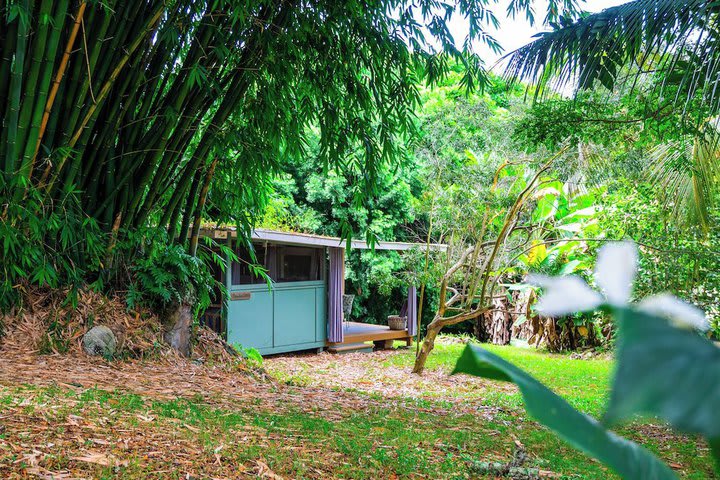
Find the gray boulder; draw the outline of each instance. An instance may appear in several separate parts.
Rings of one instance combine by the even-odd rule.
[[[97,355],[105,357],[112,357],[115,353],[117,345],[117,340],[112,330],[105,326],[99,325],[92,328],[83,336],[83,348],[88,355]]]

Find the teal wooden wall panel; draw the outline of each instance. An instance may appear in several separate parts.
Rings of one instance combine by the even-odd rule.
[[[315,302],[316,308],[316,315],[315,340],[318,342],[325,342],[327,338],[327,312],[328,308],[327,291],[324,285],[322,288],[318,288],[315,290],[316,298]]]
[[[231,292],[243,292],[251,296],[246,300],[229,300],[228,305],[227,327],[228,343],[256,348],[262,355],[325,347],[327,335],[327,289],[325,281],[318,281],[275,283],[271,292],[265,284],[232,286]]]
[[[252,291],[248,300],[232,300],[228,302],[227,331],[227,337],[228,343],[248,347],[252,347],[259,350],[273,347],[273,293],[266,288],[264,291]]]
[[[276,289],[274,293],[274,347],[307,343],[316,341],[316,288],[311,286],[306,288]]]

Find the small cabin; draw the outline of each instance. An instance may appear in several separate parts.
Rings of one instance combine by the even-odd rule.
[[[415,286],[409,284],[406,305],[398,305],[398,312],[408,318],[404,330],[392,330],[389,326],[345,321],[343,311],[343,300],[345,285],[345,256],[346,240],[334,237],[259,229],[252,231],[252,239],[256,260],[251,262],[249,252],[235,249],[236,230],[229,228],[202,230],[201,235],[211,237],[218,241],[226,240],[234,249],[239,261],[227,262],[223,280],[229,293],[223,305],[215,305],[209,309],[202,322],[224,335],[229,344],[258,349],[264,355],[314,349],[319,351],[326,348],[333,352],[368,350],[374,346],[387,347],[397,340],[405,341],[409,346],[417,330],[417,295]],[[396,242],[376,242],[373,249],[402,251],[414,248],[425,248],[424,244]],[[349,246],[356,249],[370,249],[365,241],[352,240]],[[252,264],[262,266],[271,282],[253,272]],[[442,244],[431,247],[442,250]]]

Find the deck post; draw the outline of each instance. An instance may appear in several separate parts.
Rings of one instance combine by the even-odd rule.
[[[230,252],[227,252],[225,256],[225,286],[228,291],[232,288],[232,263],[231,259]],[[230,235],[228,235],[227,240],[228,247],[232,250],[232,240]]]
[[[221,335],[223,339],[227,339],[228,319],[229,306],[230,298],[229,298],[232,285],[232,262],[230,252],[226,252],[225,259],[224,281],[227,293],[226,297],[221,299],[220,325]],[[231,235],[227,235],[227,244],[228,248],[232,248],[232,240]]]
[[[343,325],[343,301],[344,279],[344,248],[332,247],[329,250],[329,267],[328,290],[328,341],[334,343],[342,343],[344,338]]]
[[[394,344],[394,340],[390,339],[391,340],[377,340],[373,342],[376,349],[388,350],[392,349]]]
[[[407,327],[408,333],[410,337],[415,336],[418,330],[417,301],[417,290],[414,285],[410,285],[408,289]]]

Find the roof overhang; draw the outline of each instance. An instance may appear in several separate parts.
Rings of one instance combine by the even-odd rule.
[[[311,234],[279,231],[266,229],[253,229],[252,236],[253,242],[265,242],[284,245],[301,246],[330,247],[347,248],[347,241],[338,237],[333,237]],[[413,249],[424,250],[428,245],[424,243],[396,242],[376,241],[372,247],[366,241],[353,239],[349,242],[352,249],[368,250],[405,251]],[[201,236],[217,239],[237,238],[237,230],[233,227],[219,227],[215,228],[203,228],[200,232]],[[439,251],[447,251],[447,245],[441,244],[430,244],[429,249]]]

